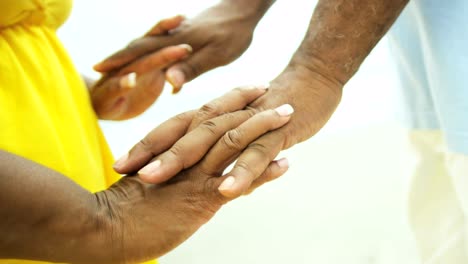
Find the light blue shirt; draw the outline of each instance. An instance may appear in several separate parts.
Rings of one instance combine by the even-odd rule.
[[[392,55],[396,63],[407,113],[406,118],[412,129],[439,129],[443,131],[450,151],[468,155],[468,0],[412,0],[409,4],[390,31],[389,36]]]

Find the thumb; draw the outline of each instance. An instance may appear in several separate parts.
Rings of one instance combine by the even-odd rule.
[[[185,60],[181,62],[175,64],[168,69],[166,73],[166,78],[169,83],[173,86],[173,92],[174,94],[179,92],[184,84],[196,78],[202,74],[221,65],[221,64],[216,61],[212,59],[213,55],[209,48],[205,48],[198,51],[196,51],[189,57]]]

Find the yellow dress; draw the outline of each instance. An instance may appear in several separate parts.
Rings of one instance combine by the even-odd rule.
[[[65,22],[71,10],[73,0],[0,0],[0,148],[32,160],[62,173],[92,192],[103,190],[118,179],[118,175],[112,170],[113,158],[100,129],[89,99],[88,91],[56,34],[56,30]],[[0,260],[0,263],[39,263],[27,261]]]

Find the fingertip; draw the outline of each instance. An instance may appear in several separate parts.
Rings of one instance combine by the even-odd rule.
[[[244,187],[245,183],[240,180],[242,179],[237,178],[234,176],[228,176],[221,184],[218,188],[218,190],[223,196],[227,198],[232,199],[236,198],[242,195],[247,188]]]
[[[166,74],[166,78],[169,83],[173,86],[173,91],[180,91],[181,88],[185,82],[185,76],[183,72],[181,70],[177,69],[169,69]]]
[[[290,166],[290,163],[288,159],[287,158],[283,158],[281,159],[276,161],[277,165],[283,170],[288,170]]]
[[[113,166],[113,169],[117,172],[122,174],[125,173],[125,167],[126,167],[129,156],[129,153],[127,153],[124,155],[115,162]]]
[[[142,174],[138,173],[138,177],[144,182],[150,184],[156,184],[160,183],[157,178],[154,177],[150,175],[144,174]]]
[[[289,116],[293,114],[294,112],[294,108],[289,104],[285,104],[275,109],[276,112],[281,116]]]
[[[181,44],[177,46],[181,48],[182,48],[188,52],[189,54],[193,52],[193,49],[191,45],[187,44]]]
[[[97,71],[98,72],[103,72],[104,70],[104,66],[103,68],[104,61],[102,61],[98,63],[93,66],[93,70]]]
[[[228,176],[221,184],[218,188],[218,190],[223,196],[227,198],[232,199],[238,196],[235,191],[234,186],[236,182],[236,180],[234,176]]]
[[[133,72],[126,75],[121,78],[120,79],[120,85],[122,88],[131,89],[135,87],[137,82],[137,74],[134,72]]]
[[[159,174],[161,166],[161,162],[160,160],[156,160],[156,161],[150,163],[137,172],[141,179],[144,180],[147,182],[151,182],[153,183],[157,181],[158,179]]]

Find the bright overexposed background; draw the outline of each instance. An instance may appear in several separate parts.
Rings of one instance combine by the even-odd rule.
[[[331,121],[317,136],[281,154],[289,158],[292,165],[290,171],[282,178],[263,187],[250,196],[239,199],[227,205],[206,225],[188,241],[159,261],[164,264],[181,263],[240,263],[249,264],[310,263],[343,264],[388,263],[413,264],[418,263],[405,215],[407,152],[404,133],[397,125],[394,116],[398,107],[395,90],[395,79],[385,41],[382,41],[361,68],[359,72],[346,87],[342,103]],[[242,85],[267,83],[281,71],[301,41],[316,2],[307,0],[278,0],[258,26],[252,46],[240,59],[228,66],[214,70],[187,85],[179,95],[171,96],[169,85],[153,107],[140,117],[126,122],[101,122],[102,126],[115,155],[119,157],[152,128],[173,115],[197,107],[235,87]],[[177,14],[194,15],[218,1],[208,0],[173,0],[169,1],[147,0],[81,0],[76,2],[70,21],[61,29],[60,34],[81,72],[90,76],[99,77],[91,70],[92,65],[142,34],[160,19]]]

